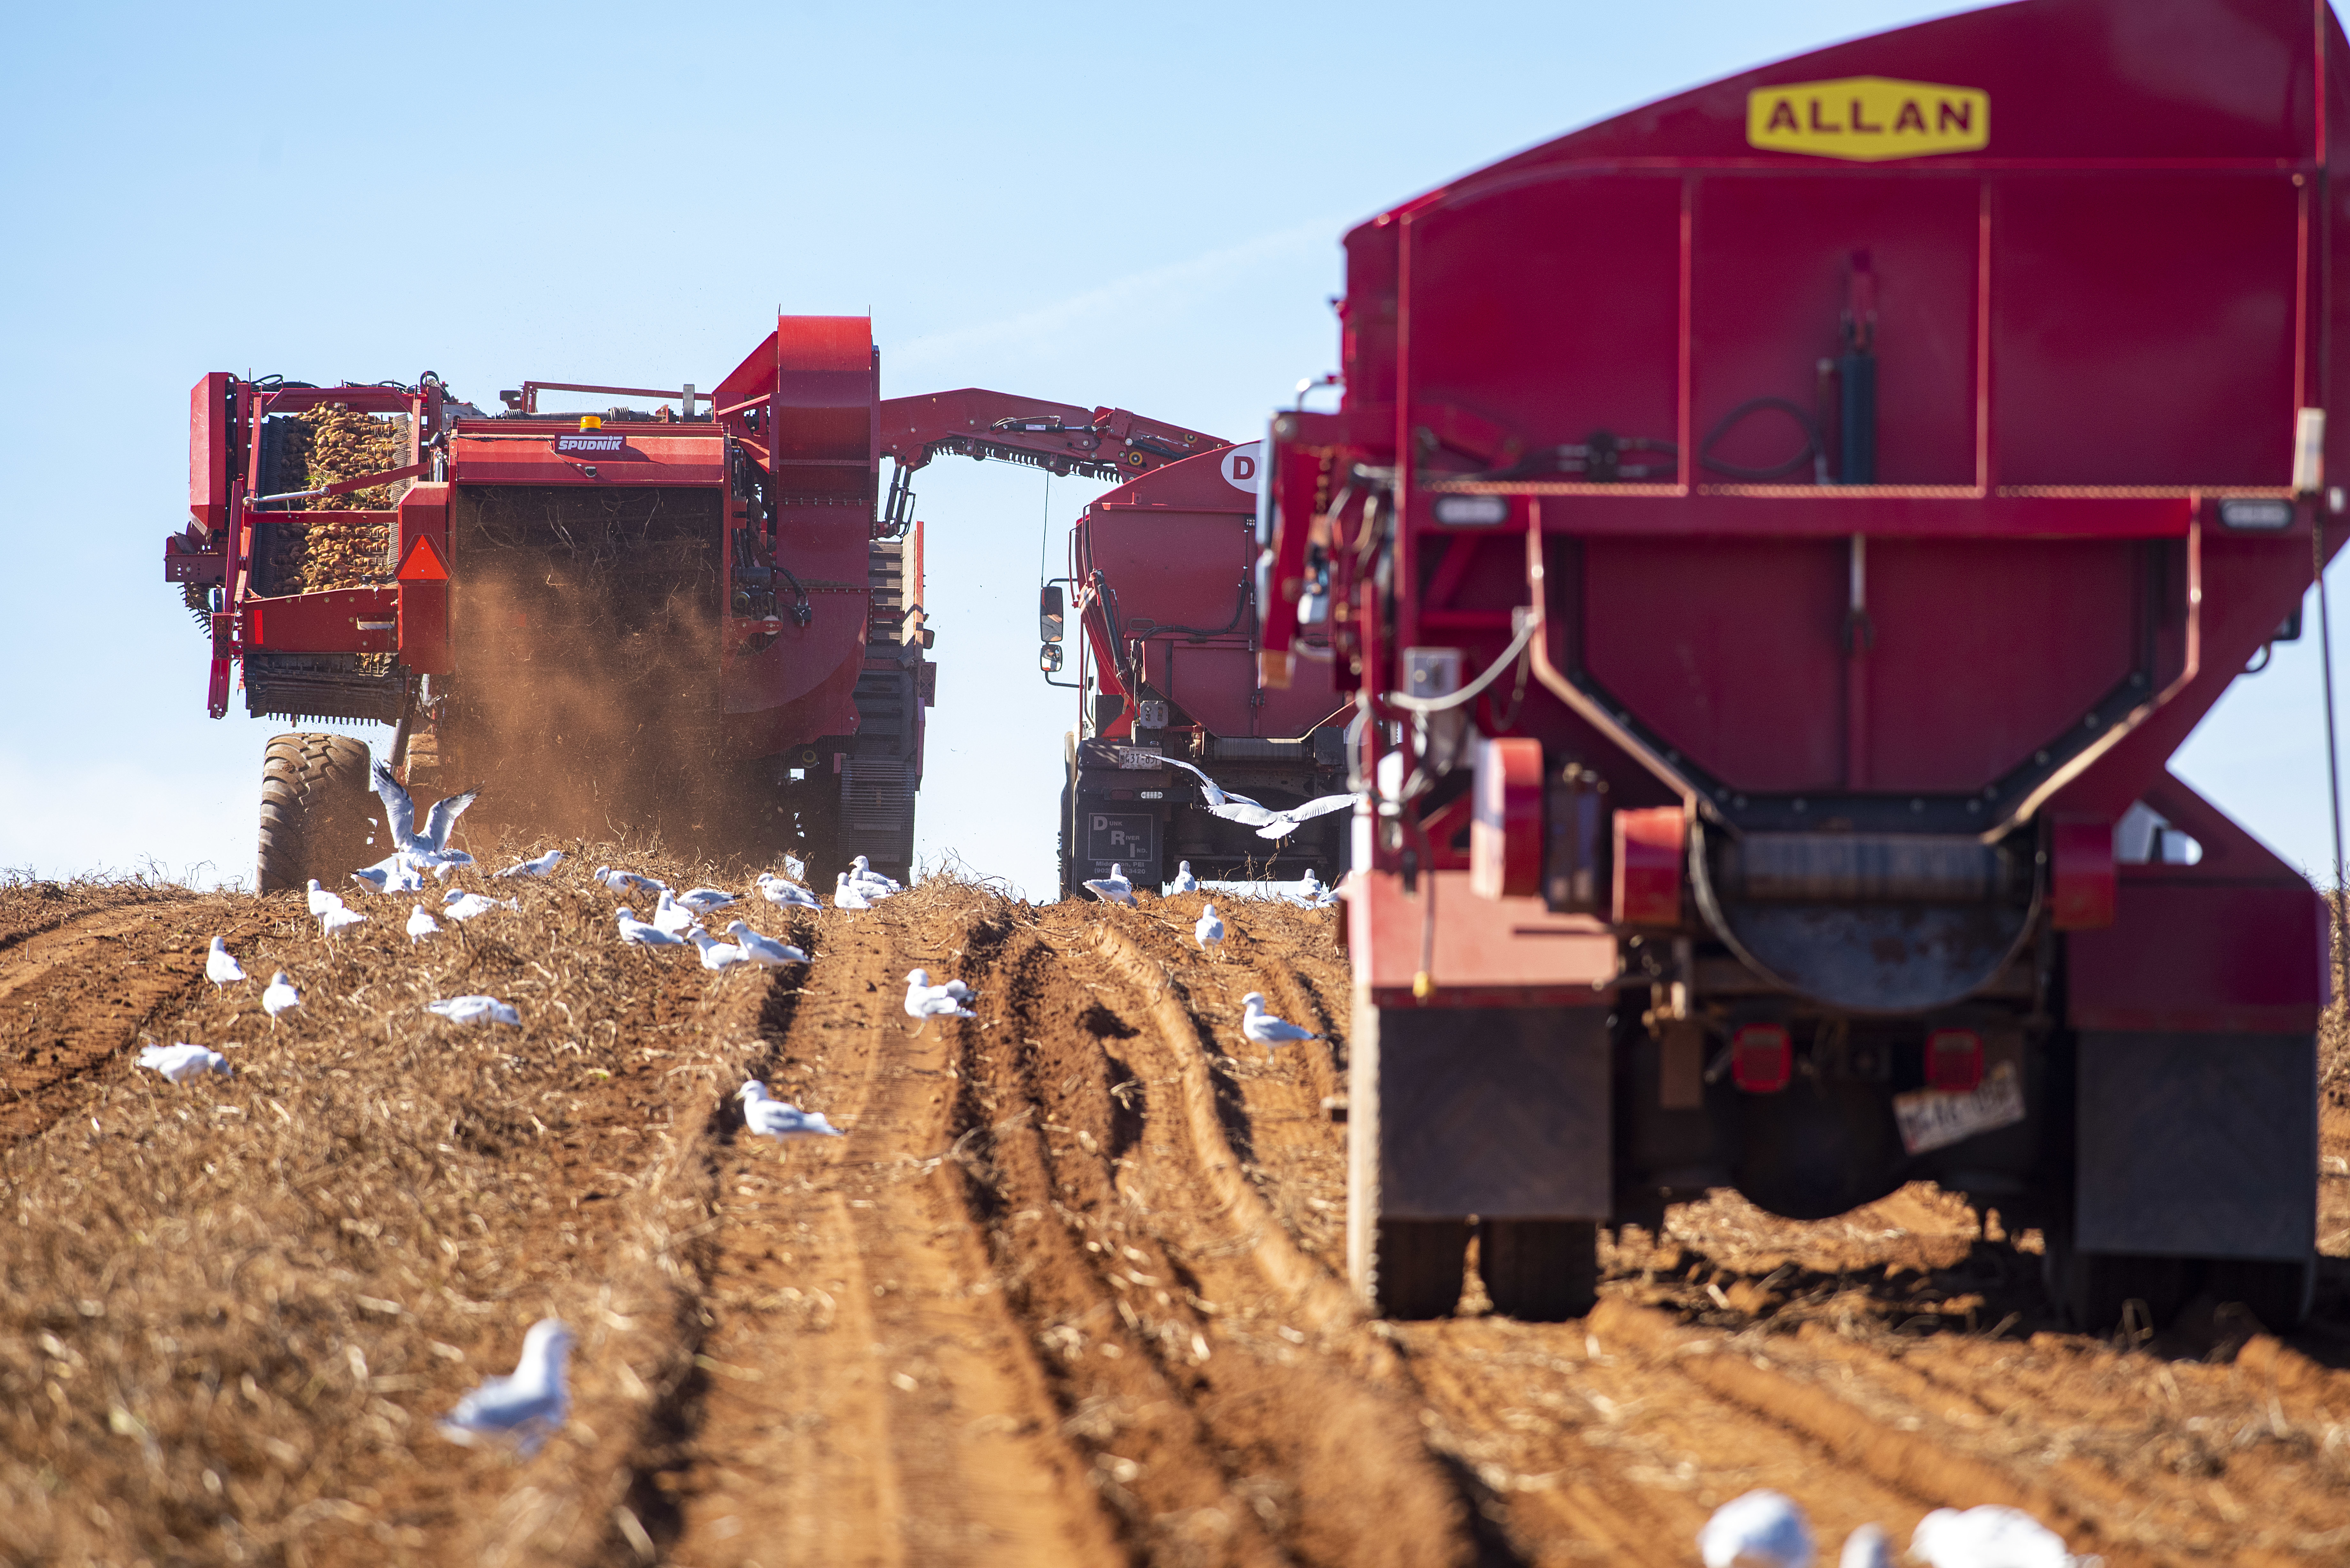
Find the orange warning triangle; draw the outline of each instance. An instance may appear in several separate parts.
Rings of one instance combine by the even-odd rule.
[[[448,581],[449,572],[428,535],[419,535],[395,574],[397,581]]]

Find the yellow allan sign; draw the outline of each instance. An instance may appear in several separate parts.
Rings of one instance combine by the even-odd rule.
[[[1981,150],[1989,140],[1989,94],[1974,88],[1872,77],[1860,77],[1753,89],[1748,97],[1748,141],[1758,150],[1870,161]]]

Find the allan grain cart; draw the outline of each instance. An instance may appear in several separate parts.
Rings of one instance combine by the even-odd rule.
[[[1281,845],[1204,810],[1195,776],[1165,762],[1170,756],[1197,766],[1222,786],[1278,809],[1347,788],[1346,732],[1353,700],[1333,687],[1326,648],[1307,640],[1295,677],[1282,690],[1260,690],[1254,678],[1259,643],[1253,585],[1261,442],[1209,452],[1154,472],[1103,494],[1087,507],[1069,535],[1069,576],[1045,588],[1042,619],[1047,679],[1061,667],[1064,614],[1078,617],[1076,681],[1085,706],[1066,750],[1059,869],[1065,893],[1119,865],[1138,885],[1158,885],[1187,860],[1200,877],[1245,877],[1314,868],[1332,879],[1345,867],[1349,821],[1341,815],[1315,819]]]
[[[1215,444],[1198,433],[1109,409],[1089,410],[975,389],[882,400],[868,318],[790,317],[710,392],[525,381],[494,415],[455,400],[433,375],[402,385],[317,387],[207,375],[192,392],[190,528],[167,541],[166,569],[212,630],[211,714],[226,713],[235,662],[251,714],[377,721],[394,726],[391,762],[443,787],[490,782],[478,817],[544,833],[649,830],[728,853],[797,852],[819,868],[855,850],[901,878],[909,870],[926,708],[935,693],[910,474],[937,454],[1003,459],[1097,477],[1136,475]],[[375,815],[363,743],[319,732],[273,740],[265,774],[259,877],[263,890],[344,877],[384,851],[366,843]],[[544,390],[670,400],[658,411],[556,417],[537,408]]]
[[[1371,719],[1357,768],[1378,799],[1363,815],[1347,923],[1359,999],[1351,1060],[1351,1272],[1382,1311],[1411,1317],[1451,1310],[1472,1215],[1487,1290],[1504,1312],[1547,1318],[1590,1300],[1596,1223],[1658,1220],[1664,1201],[1727,1183],[1781,1215],[1825,1217],[1929,1177],[2046,1234],[2051,1290],[2078,1322],[2105,1326],[2135,1297],[2158,1315],[2201,1286],[2284,1324],[2305,1313],[2314,1280],[2314,1025],[2326,987],[2326,918],[2304,879],[2165,769],[2187,732],[2295,616],[2350,456],[2326,406],[2345,351],[2329,259],[2350,222],[2329,166],[2350,133],[2350,52],[2324,0],[2030,0],[1870,37],[1720,81],[1538,146],[1383,213],[1347,236],[1342,412],[1279,416],[1269,452],[1264,682],[1300,680],[1296,644],[1325,637]]]

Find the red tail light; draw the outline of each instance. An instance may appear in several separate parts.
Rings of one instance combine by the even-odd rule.
[[[1773,1023],[1752,1023],[1740,1026],[1733,1033],[1731,1044],[1732,1077],[1738,1087],[1747,1093],[1764,1094],[1782,1092],[1787,1087],[1792,1075],[1792,1040],[1787,1027]]]
[[[1927,1037],[1925,1059],[1926,1080],[1929,1088],[1953,1092],[1970,1092],[1981,1084],[1983,1068],[1983,1045],[1980,1034],[1971,1029],[1935,1029]]]

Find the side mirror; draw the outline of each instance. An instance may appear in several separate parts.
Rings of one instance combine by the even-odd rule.
[[[1063,589],[1059,584],[1048,584],[1042,588],[1040,597],[1040,638],[1047,645],[1056,645],[1063,641],[1065,605]],[[1057,655],[1053,668],[1059,668]]]
[[[1040,670],[1048,675],[1057,673],[1063,667],[1063,649],[1057,642],[1045,642],[1040,649]]]

